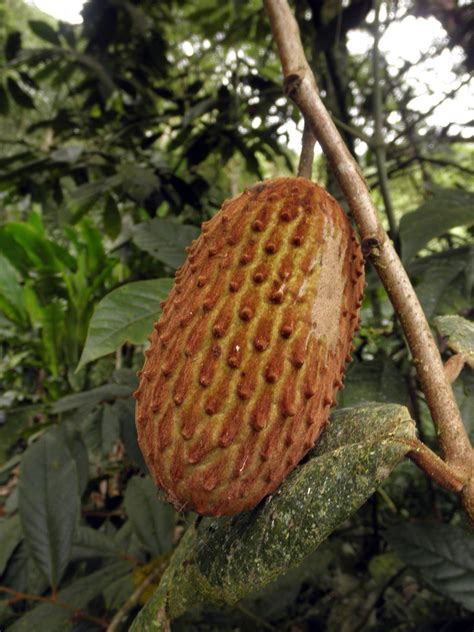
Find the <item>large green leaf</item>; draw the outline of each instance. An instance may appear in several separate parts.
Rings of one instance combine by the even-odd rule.
[[[413,212],[405,214],[402,218],[400,224],[400,235],[402,246],[402,253],[404,261],[408,261],[432,239],[444,234],[452,228],[460,226],[468,226],[474,224],[474,194],[469,192],[457,190],[442,189],[435,192],[433,196]]]
[[[112,582],[130,573],[131,568],[129,562],[119,561],[111,564],[78,580],[57,594],[57,599],[77,609],[85,609],[89,602],[104,591]],[[78,629],[74,611],[62,608],[50,603],[44,603],[30,610],[9,628],[9,632],[30,632],[38,630],[43,630],[49,632],[67,632]]]
[[[474,323],[457,315],[447,315],[435,318],[434,323],[441,335],[448,337],[448,346],[457,353],[461,353],[471,368],[474,369]]]
[[[132,627],[134,631],[164,629],[168,618],[175,618],[193,606],[233,604],[300,564],[333,530],[361,506],[377,488],[407,452],[406,440],[415,437],[415,428],[406,408],[396,405],[376,405],[336,411],[310,458],[290,475],[275,494],[264,501],[253,511],[234,517],[215,519],[205,518],[190,527],[180,543],[156,592],[139,615]]]
[[[470,610],[474,612],[474,539],[471,533],[445,524],[401,524],[389,530],[386,535],[388,540],[402,560],[407,564],[418,569],[427,582],[436,590],[446,595]]]
[[[150,477],[145,478],[135,477],[129,481],[125,495],[125,507],[135,533],[142,545],[155,556],[162,555],[171,549],[173,541],[176,518],[176,514],[172,507],[167,503],[160,501],[157,496],[157,489]]]
[[[0,549],[0,575],[2,575],[10,557],[22,538],[21,528],[19,521],[19,515],[12,516],[14,517],[9,517],[0,521],[0,540],[1,544]]]
[[[194,238],[196,238],[199,232],[196,227],[188,225],[184,225],[168,220],[155,218],[153,220],[136,225],[133,230],[133,241],[138,247],[147,252],[160,261],[173,268],[178,268],[183,262],[185,258],[185,247],[189,245]]]
[[[23,532],[31,550],[32,557],[53,588],[56,589],[69,561],[73,539],[79,512],[78,480],[75,462],[57,431],[53,430],[43,436],[27,450],[22,458],[19,493],[19,507]]]
[[[126,284],[107,294],[96,306],[89,327],[87,338],[77,370],[79,370],[89,362],[112,352],[126,342],[134,344],[143,344],[153,327],[160,314],[160,304],[166,297],[172,285],[172,279],[162,279],[139,281]]]

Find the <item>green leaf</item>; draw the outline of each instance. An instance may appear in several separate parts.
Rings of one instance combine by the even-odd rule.
[[[381,356],[371,360],[366,360],[362,362],[355,361],[350,367],[346,374],[343,391],[338,395],[338,406],[346,407],[373,402],[385,402],[406,404],[408,400],[408,395],[406,383],[401,373],[391,359]]]
[[[19,516],[18,514],[0,521],[0,540],[1,544],[0,549],[0,576],[2,575],[9,560],[13,552],[22,539],[22,534]]]
[[[43,575],[38,569],[32,558],[30,550],[24,539],[16,548],[8,563],[5,571],[2,577],[2,584],[10,587],[20,592],[27,592],[31,594],[43,594],[48,588],[48,584]]]
[[[127,341],[133,344],[143,344],[146,338],[150,334],[161,311],[160,304],[166,297],[172,285],[172,279],[157,279],[129,283],[120,287],[106,295],[96,306],[90,323],[87,337],[77,371],[91,361],[108,354],[114,351]]]
[[[20,31],[12,31],[8,36],[6,42],[4,51],[6,60],[10,61],[16,57],[18,53],[21,49],[21,39],[22,37]]]
[[[20,283],[21,277],[17,271],[6,258],[0,255],[0,310],[13,322],[22,327],[28,326],[28,316],[24,302],[23,289]]]
[[[173,542],[176,519],[176,514],[173,508],[169,504],[159,500],[157,494],[157,488],[150,477],[142,478],[136,476],[129,481],[124,498],[124,504],[135,534],[145,549],[155,556],[162,555],[171,549]]]
[[[30,20],[28,23],[32,32],[36,35],[41,39],[51,44],[59,46],[61,42],[55,30],[46,22],[39,20]]]
[[[417,268],[422,268],[422,275],[415,287],[416,293],[424,311],[427,317],[431,318],[434,314],[439,313],[440,304],[446,296],[446,290],[451,287],[454,281],[466,267],[466,261],[465,257],[460,260],[457,256],[450,259],[446,256],[441,257],[428,257],[414,261],[422,264]]]
[[[113,196],[109,195],[106,202],[102,218],[104,230],[111,239],[116,239],[121,230],[121,216],[116,202]]]
[[[57,429],[76,464],[78,483],[78,490],[79,496],[82,496],[87,486],[89,479],[89,461],[87,449],[82,437],[77,427],[71,422],[61,423],[61,426]]]
[[[199,233],[198,229],[195,226],[183,225],[169,220],[156,218],[150,221],[138,224],[133,228],[133,240],[136,245],[150,254],[155,258],[169,266],[176,269],[185,261],[185,249]]]
[[[113,405],[105,404],[103,407],[101,428],[102,434],[102,446],[103,454],[108,454],[112,449],[117,440],[120,436],[120,431],[121,427],[118,409]]]
[[[309,459],[293,471],[273,496],[268,498],[253,511],[233,517],[215,519],[205,518],[188,529],[176,550],[157,591],[136,619],[131,630],[165,629],[166,618],[175,618],[190,608],[201,605],[232,605],[286,573],[291,568],[297,566],[324,541],[332,531],[360,507],[373,493],[407,452],[406,440],[415,438],[415,427],[406,409],[396,405],[375,405],[336,411]]]
[[[8,95],[8,94],[4,86],[0,83],[0,115],[5,116],[9,115],[10,107]]]
[[[474,323],[457,315],[438,316],[434,320],[435,326],[441,335],[448,337],[448,346],[457,353],[461,353],[471,368],[474,369]]]
[[[147,467],[144,461],[143,456],[138,444],[137,433],[135,421],[135,400],[128,398],[130,399],[117,401],[116,405],[121,423],[121,437],[128,457],[132,460],[141,468],[143,472],[147,472]]]
[[[60,370],[60,360],[62,349],[62,344],[66,326],[66,307],[61,300],[56,299],[41,309],[40,321],[42,332],[43,351],[50,370],[53,376],[58,377]]]
[[[121,426],[118,407],[105,404],[91,414],[85,417],[82,426],[84,436],[88,447],[93,454],[101,457],[107,455],[111,450],[116,441],[120,435],[120,430]]]
[[[470,533],[461,529],[444,524],[401,524],[388,530],[386,537],[402,560],[407,564],[419,570],[424,578],[433,588],[462,605],[470,611],[474,611],[474,539]]]
[[[23,532],[31,550],[31,554],[38,567],[48,580],[53,589],[56,589],[69,562],[73,538],[79,512],[78,484],[76,466],[67,448],[60,439],[58,433],[53,429],[28,448],[22,458],[19,493],[19,506]]]
[[[11,77],[7,77],[7,86],[10,94],[16,103],[21,107],[25,109],[34,109],[35,107],[34,102],[30,95]]]
[[[57,593],[57,600],[68,604],[75,608],[83,610],[87,607],[88,603],[103,592],[113,582],[130,573],[130,563],[119,561],[110,564],[100,570],[91,573],[75,582]],[[67,610],[46,602],[34,608],[24,615],[9,628],[9,632],[30,632],[38,630],[44,630],[48,632],[71,632],[78,627],[74,611]]]
[[[130,396],[133,390],[131,386],[127,385],[110,383],[90,390],[75,394],[68,395],[58,400],[52,405],[51,410],[53,413],[58,414],[74,410],[79,408],[83,408],[85,412],[91,410],[100,403]]]
[[[400,224],[400,232],[403,260],[408,261],[433,238],[441,236],[454,227],[474,225],[474,194],[466,191],[443,189],[439,189],[432,197],[419,207],[416,211],[403,215]]]
[[[17,269],[25,274],[29,271],[30,266],[24,264],[28,262],[38,270],[49,272],[63,272],[66,265],[72,269],[75,264],[73,257],[62,247],[44,237],[38,229],[31,223],[9,222],[0,228],[0,246],[4,254]]]
[[[127,164],[122,166],[119,171],[118,176],[121,180],[122,187],[132,198],[141,204],[143,204],[147,197],[160,188],[160,181],[153,170],[133,164]]]
[[[84,526],[79,526],[76,532],[74,539],[71,558],[75,560],[82,559],[109,557],[113,557],[118,558],[120,551],[114,539],[99,530]]]
[[[453,385],[453,389],[461,414],[467,432],[468,432],[471,442],[474,443],[474,372],[470,370],[464,370]]]
[[[134,591],[134,585],[132,571],[130,573],[118,578],[110,583],[103,591],[104,600],[108,610],[115,610],[121,607],[127,600]]]

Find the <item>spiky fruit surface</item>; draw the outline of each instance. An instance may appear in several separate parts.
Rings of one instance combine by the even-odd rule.
[[[139,443],[151,474],[176,508],[211,515],[234,514],[251,508],[276,488],[313,445],[326,422],[337,391],[341,386],[345,363],[350,357],[351,340],[358,325],[364,282],[364,266],[359,245],[342,209],[324,189],[302,178],[279,178],[258,184],[224,204],[217,216],[202,225],[202,233],[188,250],[188,258],[180,270],[151,337],[137,393],[137,427]]]

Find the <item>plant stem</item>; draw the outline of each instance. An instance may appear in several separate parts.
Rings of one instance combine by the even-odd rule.
[[[89,615],[73,605],[60,601],[54,596],[48,597],[40,595],[30,594],[19,592],[6,586],[0,586],[0,593],[5,593],[12,596],[12,601],[32,601],[52,604],[60,608],[70,611],[73,617],[83,620],[91,622],[103,628],[107,628],[108,622],[103,619]]]
[[[373,52],[372,56],[373,68],[373,79],[374,83],[373,88],[374,124],[374,147],[380,188],[389,225],[391,237],[394,243],[397,252],[399,252],[398,232],[388,181],[386,162],[386,150],[383,137],[383,118],[382,95],[382,87],[379,48],[380,34],[380,21],[379,17],[380,9],[380,0],[376,0],[375,7],[374,32]]]
[[[309,125],[305,121],[302,139],[302,148],[298,167],[297,176],[311,180],[314,155],[314,147],[316,140]]]
[[[360,232],[363,250],[372,260],[403,327],[429,408],[438,433],[441,449],[448,466],[456,472],[466,484],[463,499],[465,508],[474,524],[474,485],[469,485],[468,481],[472,475],[474,463],[473,452],[449,383],[446,378],[441,358],[422,309],[415,292],[396,252],[382,227],[362,173],[348,150],[320,98],[315,79],[304,54],[298,27],[286,0],[265,0],[265,6],[274,39],[277,45],[283,71],[285,92],[293,99],[321,145],[347,200]]]

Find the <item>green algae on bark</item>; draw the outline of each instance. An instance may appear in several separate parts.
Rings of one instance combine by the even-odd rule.
[[[203,605],[231,605],[297,566],[327,538],[330,533],[360,507],[386,478],[408,451],[406,440],[415,438],[415,427],[406,408],[397,404],[363,406],[335,411],[318,444],[303,463],[292,472],[274,495],[266,499],[253,511],[227,518],[205,518],[188,528],[176,550],[156,592],[136,618],[131,631],[168,630],[169,622],[191,608]]]

